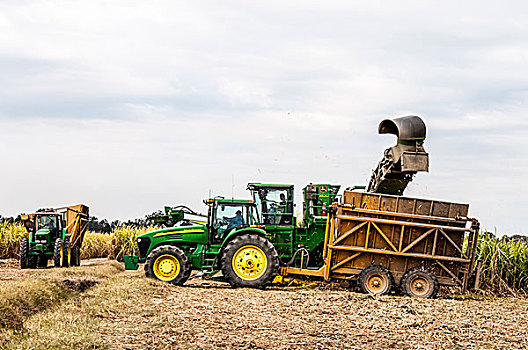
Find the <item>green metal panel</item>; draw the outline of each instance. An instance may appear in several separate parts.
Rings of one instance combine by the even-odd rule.
[[[139,266],[138,267],[139,258],[136,256],[124,256],[125,268],[127,270],[137,270]]]

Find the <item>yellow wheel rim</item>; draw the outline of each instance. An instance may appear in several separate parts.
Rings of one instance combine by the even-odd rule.
[[[172,280],[178,276],[181,268],[178,259],[174,256],[169,254],[165,254],[160,256],[155,260],[153,268],[154,273],[157,278],[164,281],[168,281]]]
[[[423,296],[430,292],[431,286],[431,285],[427,279],[418,276],[412,280],[410,284],[410,288],[413,293],[418,296]]]
[[[234,255],[232,261],[232,266],[234,271],[237,276],[244,280],[255,280],[261,277],[265,272],[267,268],[267,258],[264,252],[258,247],[250,245],[251,246],[244,246],[238,249]]]
[[[369,293],[378,294],[382,293],[386,290],[388,282],[384,276],[378,275],[373,275],[368,278],[366,282],[367,284],[367,289]]]

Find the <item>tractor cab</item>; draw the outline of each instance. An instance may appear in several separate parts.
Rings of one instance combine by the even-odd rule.
[[[35,241],[39,243],[50,243],[45,240],[49,237],[53,243],[57,237],[61,237],[62,229],[62,224],[61,215],[54,213],[39,213],[36,215],[35,230]]]
[[[50,232],[57,231],[55,230],[59,229],[60,223],[60,217],[56,214],[37,214],[36,219],[36,230],[37,232],[41,230],[47,230]]]
[[[249,183],[248,188],[251,192],[256,205],[259,221],[263,225],[270,225],[295,226],[295,220],[293,206],[293,194],[294,186],[285,184],[271,184]]]
[[[220,244],[233,230],[256,225],[258,224],[256,208],[254,202],[250,200],[240,200],[232,199],[214,198],[207,201],[209,207],[208,220],[210,242],[214,244]]]
[[[30,244],[53,244],[56,238],[61,237],[63,226],[61,214],[54,212],[48,212],[42,211],[34,214],[22,215],[22,220],[26,228],[30,234]]]

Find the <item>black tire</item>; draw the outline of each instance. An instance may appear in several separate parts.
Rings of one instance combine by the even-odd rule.
[[[40,255],[39,257],[38,255],[37,266],[41,268],[46,268],[48,264],[48,257],[44,255]]]
[[[61,260],[61,255],[63,244],[63,242],[61,238],[57,238],[55,241],[54,250],[53,260],[55,268],[56,267],[61,267],[62,259]]]
[[[311,251],[309,257],[309,261],[310,267],[320,267],[324,265],[323,253],[324,247],[324,243],[322,243],[317,246]]]
[[[407,271],[402,278],[400,285],[400,289],[408,296],[416,298],[434,298],[439,290],[439,282],[433,272],[423,267],[416,267]]]
[[[156,279],[176,285],[183,285],[188,279],[192,271],[189,259],[180,248],[173,246],[165,245],[153,249],[148,256],[145,263],[145,273],[147,277]],[[165,266],[166,270],[162,270],[163,266]],[[174,274],[178,267],[179,271]]]
[[[62,267],[69,267],[70,265],[70,253],[69,255],[70,242],[69,238],[66,237],[63,242],[63,246],[62,248],[63,250]]]
[[[21,238],[20,245],[20,253],[19,251],[20,259],[20,267],[21,269],[25,269],[29,267],[29,242],[28,238],[23,237],[25,238]]]
[[[394,285],[394,279],[391,273],[384,267],[380,265],[370,265],[362,270],[359,276],[358,280],[358,284],[362,292],[369,294],[380,295],[388,294],[392,289]]]
[[[240,287],[261,288],[272,281],[278,273],[279,261],[277,252],[274,246],[266,239],[255,234],[246,234],[235,238],[226,245],[223,252],[221,260],[221,268],[224,276],[232,287]],[[246,277],[242,274],[247,271]],[[237,266],[236,271],[233,265]],[[263,258],[266,259],[264,264]]]
[[[76,245],[77,246],[72,247],[71,251],[70,262],[71,266],[80,266],[80,247]]]
[[[28,255],[28,268],[32,268],[33,269],[37,267],[38,260],[38,256],[36,255]]]

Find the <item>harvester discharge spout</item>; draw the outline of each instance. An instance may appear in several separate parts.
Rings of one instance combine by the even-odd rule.
[[[375,169],[372,174],[367,188],[367,192],[396,195],[402,195],[409,182],[411,182],[415,174],[420,171],[428,172],[429,162],[429,156],[423,146],[426,135],[426,128],[425,124],[421,118],[417,116],[406,116],[398,118],[383,120],[380,124],[378,130],[378,134],[393,134],[397,136],[397,144],[384,152],[384,156]]]

